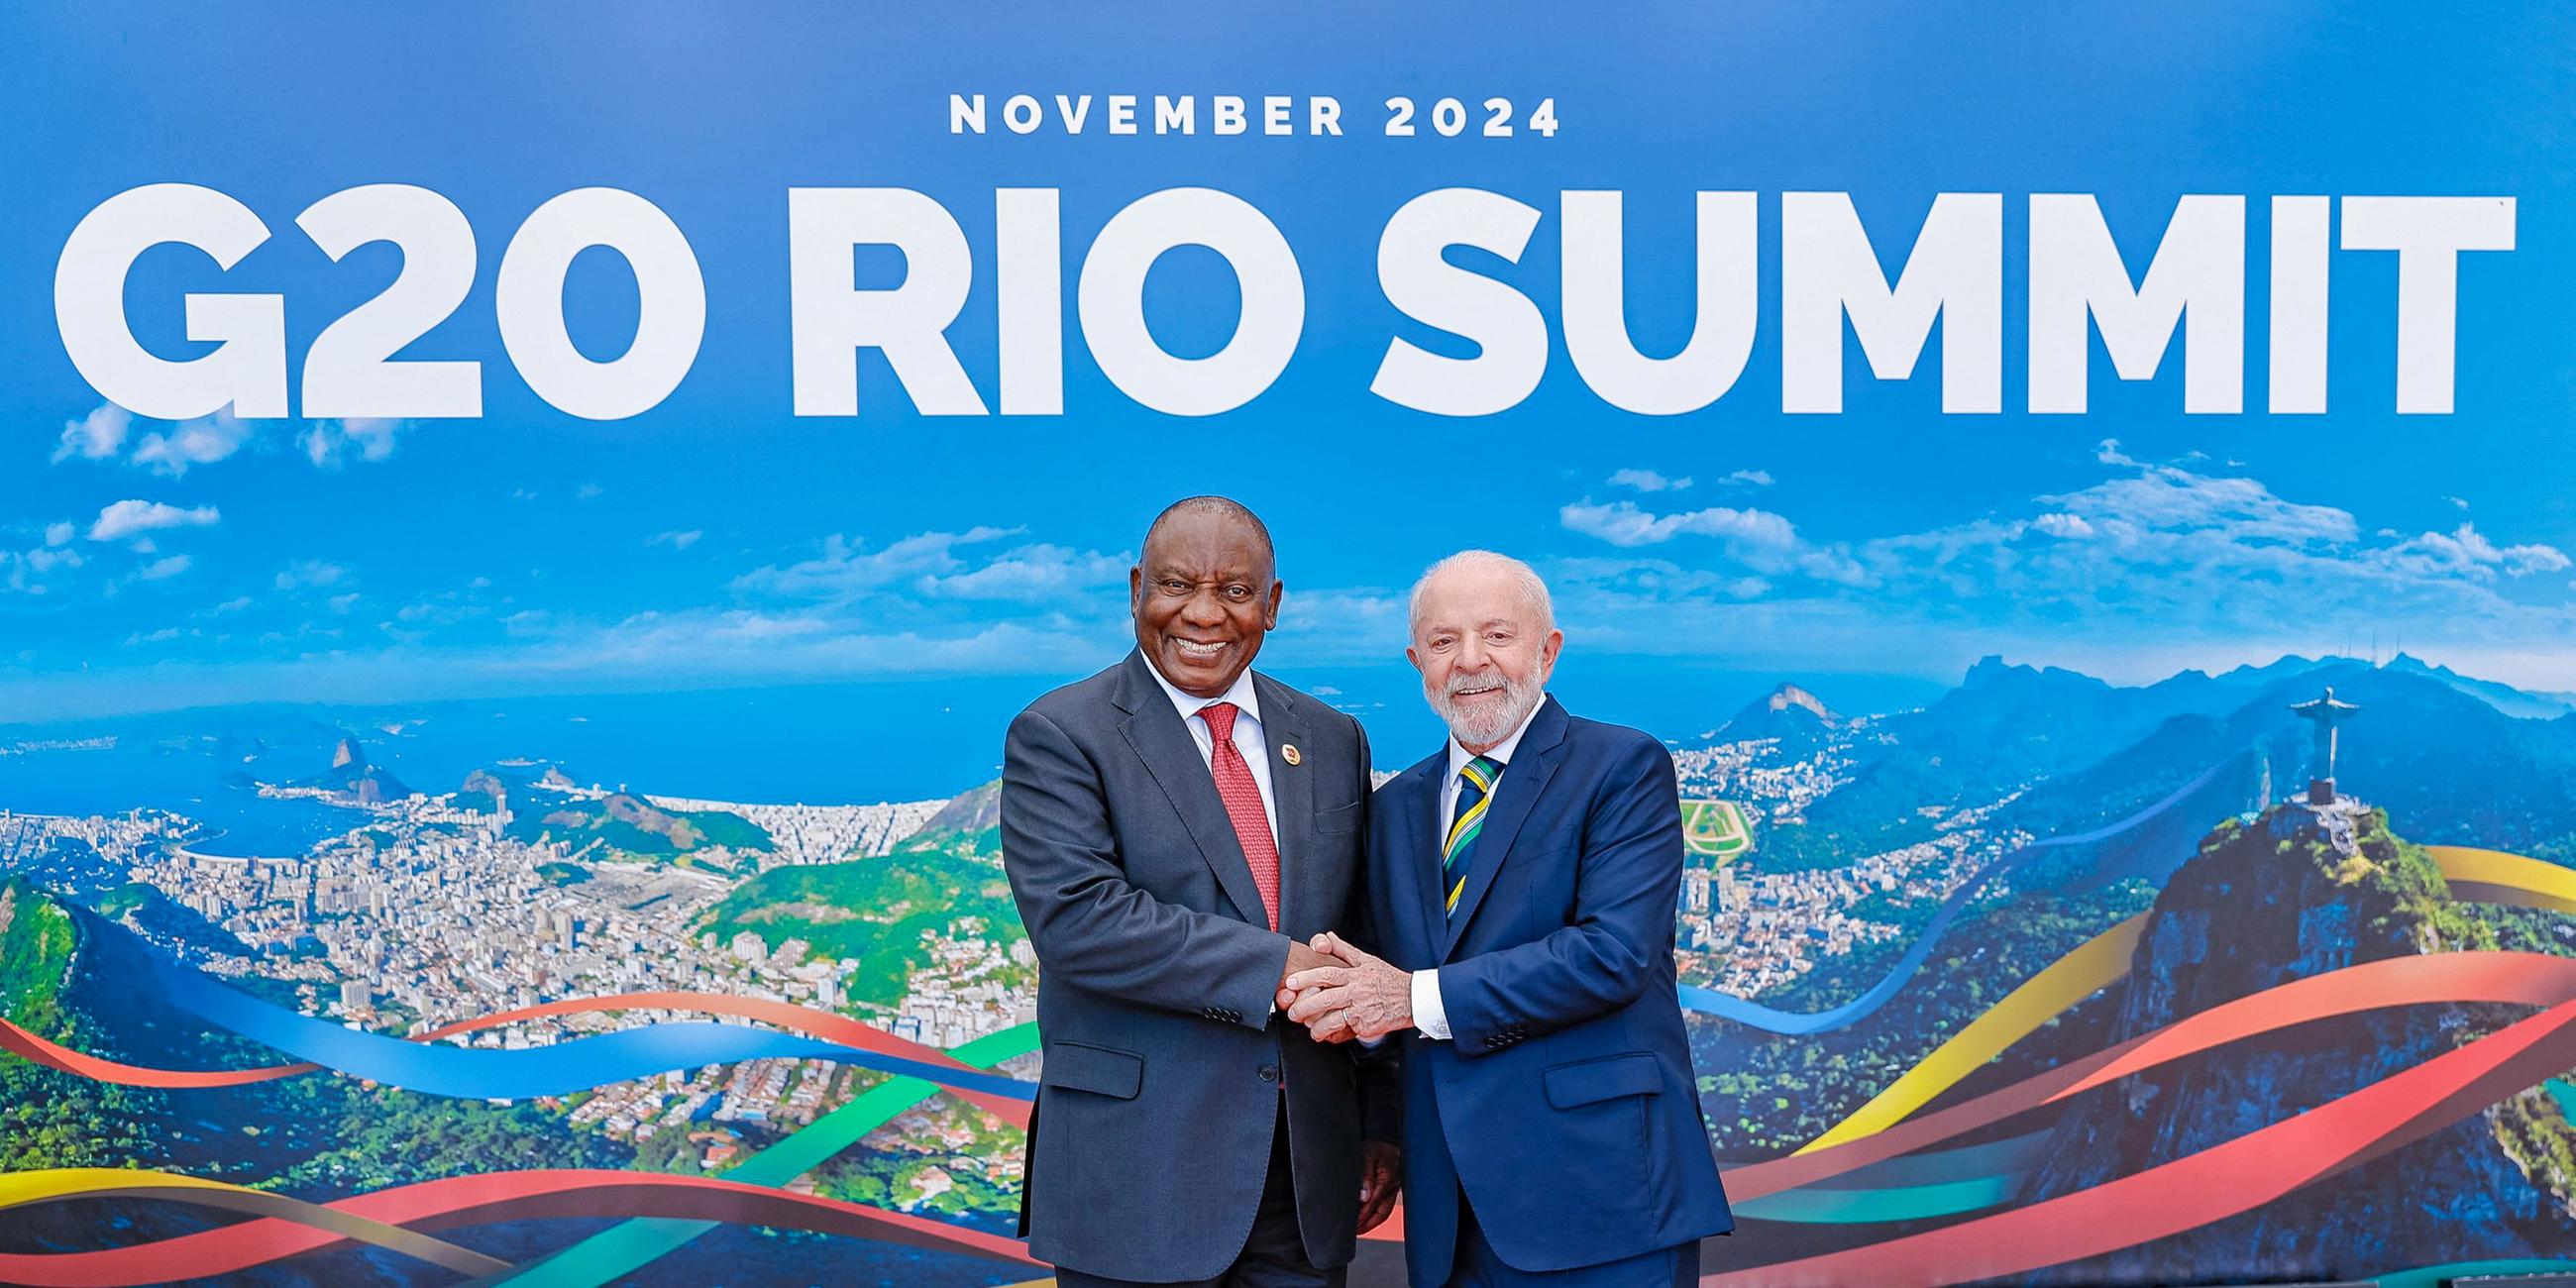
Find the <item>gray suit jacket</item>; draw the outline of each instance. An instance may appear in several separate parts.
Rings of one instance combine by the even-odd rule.
[[[1270,1013],[1291,937],[1351,929],[1371,791],[1365,735],[1353,719],[1256,672],[1254,682],[1269,753],[1281,863],[1281,933],[1269,931],[1255,883],[1206,763],[1140,653],[1115,667],[1045,695],[1014,720],[1007,735],[1000,809],[1007,875],[1040,965],[1041,1090],[1032,1126],[1021,1228],[1035,1257],[1098,1276],[1145,1281],[1197,1280],[1222,1274],[1243,1248],[1255,1220],[1284,1094],[1303,1245],[1318,1267],[1342,1266],[1353,1257],[1363,1102],[1353,1044],[1315,1044],[1303,1028]],[[1397,1135],[1393,1081],[1369,1071],[1374,1137]]]

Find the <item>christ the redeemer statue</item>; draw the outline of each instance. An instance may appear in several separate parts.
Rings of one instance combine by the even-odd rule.
[[[2330,685],[2319,699],[2291,705],[2290,709],[2312,723],[2314,734],[2312,757],[2315,775],[2310,782],[2308,798],[2312,805],[2331,804],[2336,794],[2334,771],[2337,748],[2337,727],[2362,709],[2359,705],[2337,700]]]

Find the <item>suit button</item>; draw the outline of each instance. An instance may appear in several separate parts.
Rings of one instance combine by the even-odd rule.
[[[1259,1068],[1258,1075],[1261,1080],[1267,1082],[1275,1082],[1279,1080],[1281,1072],[1278,1066],[1271,1064],[1265,1064]]]

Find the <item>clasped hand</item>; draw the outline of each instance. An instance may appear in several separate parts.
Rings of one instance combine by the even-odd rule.
[[[1307,1025],[1315,1041],[1341,1042],[1356,1038],[1373,1041],[1411,1027],[1411,974],[1352,946],[1331,931],[1315,936],[1308,946],[1330,963],[1293,970],[1284,979],[1276,1002],[1292,1021]]]

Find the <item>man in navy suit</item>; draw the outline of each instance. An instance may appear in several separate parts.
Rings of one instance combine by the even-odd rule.
[[[1641,731],[1575,718],[1543,691],[1562,644],[1544,584],[1524,563],[1474,550],[1435,564],[1412,592],[1410,657],[1452,736],[1443,748],[1379,789],[1372,799],[1365,927],[1319,938],[1316,946],[1345,963],[1293,972],[1283,986],[1290,1015],[1323,1041],[1399,1039],[1402,1062],[1407,1253],[1412,1284],[1659,1287],[1696,1283],[1699,1240],[1733,1226],[1702,1122],[1675,985],[1674,920],[1685,851],[1674,767],[1662,745]]]

